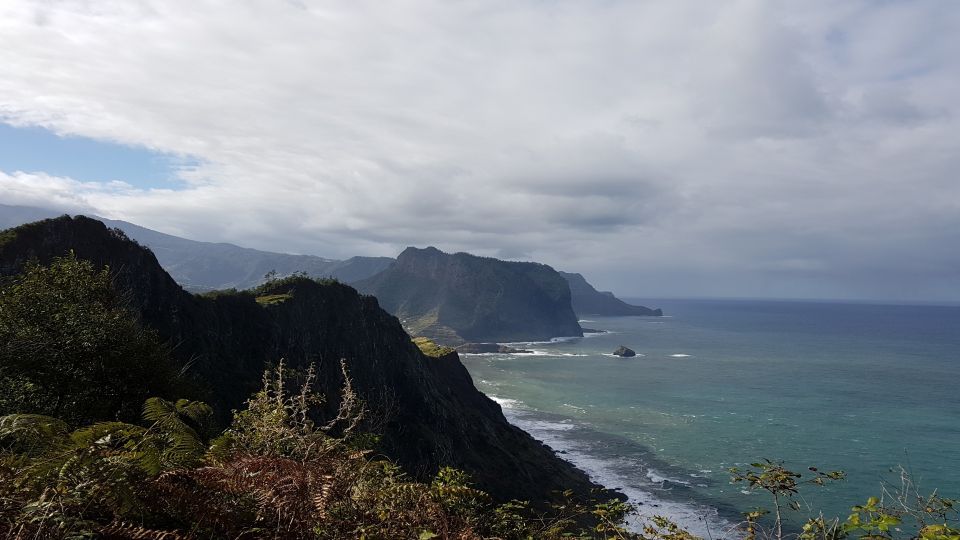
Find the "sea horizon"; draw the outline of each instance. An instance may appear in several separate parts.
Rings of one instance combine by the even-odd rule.
[[[770,297],[720,296],[617,296],[628,303],[647,305],[651,307],[656,307],[657,302],[688,301],[717,302],[775,302],[813,304],[858,304],[882,306],[915,306],[948,307],[960,307],[960,300],[944,300],[861,298]],[[664,316],[669,316],[669,313],[664,312]]]

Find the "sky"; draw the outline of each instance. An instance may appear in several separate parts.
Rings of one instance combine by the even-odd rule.
[[[631,297],[834,298],[939,301],[960,301],[960,7],[956,0],[686,0],[286,1],[41,1],[9,0],[0,4],[0,203],[50,207],[120,219],[187,238],[329,257],[395,255],[408,245],[543,262],[561,270],[581,272],[595,285]]]

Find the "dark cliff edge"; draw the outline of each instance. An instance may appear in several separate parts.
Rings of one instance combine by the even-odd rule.
[[[579,273],[558,272],[567,280],[570,288],[573,308],[578,316],[594,315],[615,316],[663,316],[662,310],[628,304],[617,298],[610,292],[602,292],[597,290]]]
[[[434,248],[419,249],[411,247],[403,251],[394,263],[381,273],[353,284],[358,290],[376,296],[384,308],[398,317],[411,334],[426,336],[444,345],[456,345],[466,342],[502,342],[546,340],[558,336],[583,336],[570,302],[570,290],[566,281],[552,267],[537,263],[504,261],[462,253],[448,254]]]
[[[176,360],[203,389],[203,397],[222,413],[239,407],[258,386],[265,366],[282,358],[294,369],[316,363],[318,370],[318,390],[327,396],[327,412],[336,410],[343,379],[338,362],[345,358],[355,388],[370,410],[370,425],[382,433],[381,451],[417,478],[426,478],[444,464],[468,471],[481,487],[503,501],[514,498],[538,501],[548,498],[553,490],[570,488],[585,496],[594,486],[582,472],[555,456],[549,448],[507,422],[499,406],[477,390],[456,352],[436,358],[423,355],[396,319],[379,307],[377,300],[340,283],[295,279],[285,280],[259,294],[282,295],[282,301],[259,305],[253,292],[232,292],[195,296],[183,290],[160,266],[152,252],[92,218],[66,216],[0,232],[0,276],[16,275],[30,258],[46,263],[73,250],[79,258],[110,267],[118,286],[129,291],[131,308],[170,343]]]

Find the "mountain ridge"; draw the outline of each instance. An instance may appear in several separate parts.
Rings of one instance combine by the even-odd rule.
[[[545,500],[553,490],[570,488],[585,495],[595,487],[581,471],[554,455],[550,449],[507,422],[498,405],[478,391],[455,352],[436,359],[425,356],[404,331],[398,320],[381,309],[377,300],[338,282],[320,282],[298,277],[277,281],[254,291],[193,295],[183,290],[159,264],[153,252],[91,218],[64,216],[0,232],[0,276],[16,275],[32,258],[44,264],[71,251],[99,267],[109,266],[118,287],[129,292],[130,307],[145,324],[156,330],[170,344],[175,358],[205,388],[206,397],[222,414],[238,407],[258,387],[264,368],[282,358],[291,369],[305,369],[311,362],[317,366],[318,390],[330,399],[322,405],[335,413],[343,380],[338,361],[345,358],[355,388],[371,411],[370,422],[382,432],[381,451],[417,478],[427,478],[443,464],[469,471],[479,485],[501,499]],[[283,298],[278,302],[258,304],[258,295]]]
[[[357,256],[342,260],[332,259],[311,255],[301,255],[264,251],[223,242],[206,242],[193,240],[157,231],[125,221],[93,217],[109,226],[123,230],[127,236],[150,248],[166,271],[179,283],[191,292],[199,292],[228,289],[246,289],[262,284],[267,273],[274,272],[280,277],[302,272],[312,277],[331,277],[347,283],[355,283],[372,277],[389,267],[396,259],[387,257],[373,257]],[[559,272],[569,283],[573,308],[578,316],[594,314],[609,315],[657,315],[656,311],[642,306],[631,306],[615,298],[612,293],[596,291],[580,274]],[[0,204],[0,229],[12,227],[34,221],[61,216],[64,212],[39,207],[6,205]],[[613,297],[612,299],[601,298],[600,295]]]
[[[180,284],[193,292],[229,289],[247,289],[263,283],[266,273],[275,272],[280,277],[304,271],[310,277],[332,277],[345,282],[351,282],[369,277],[381,271],[392,262],[393,258],[356,256],[344,260],[330,259],[312,255],[301,255],[264,251],[223,242],[207,242],[188,239],[153,230],[133,223],[92,216],[107,226],[120,229],[131,238],[151,249],[167,272]],[[28,222],[57,217],[66,213],[37,207],[0,205],[0,228],[14,227]]]

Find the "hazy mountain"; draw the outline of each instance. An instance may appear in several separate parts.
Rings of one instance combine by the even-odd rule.
[[[6,205],[0,204],[0,229],[5,229],[40,220],[62,215],[65,213],[53,210],[34,207]]]
[[[292,255],[245,248],[233,244],[194,241],[159,232],[124,221],[97,218],[109,227],[121,229],[128,237],[150,248],[166,271],[181,285],[193,291],[249,288],[262,283],[265,274],[275,270],[280,277],[299,272],[315,277],[332,277],[345,282],[352,282],[369,277],[385,269],[394,259],[383,257],[355,257],[345,260],[337,260],[308,255]],[[0,228],[6,228],[41,219],[59,216],[62,212],[42,208],[0,205]]]
[[[572,306],[577,315],[581,317],[588,315],[627,316],[633,315],[648,316],[662,316],[662,310],[628,304],[615,297],[612,292],[599,291],[589,284],[581,274],[576,273],[558,272],[567,280],[571,292]]]
[[[294,371],[315,362],[318,372],[317,389],[328,398],[322,406],[335,415],[343,382],[339,359],[345,360],[356,391],[368,410],[369,427],[383,433],[379,450],[417,478],[429,478],[441,464],[457,467],[470,472],[479,485],[501,499],[545,500],[551,491],[569,488],[586,495],[593,486],[582,472],[555,456],[550,449],[507,422],[499,406],[477,390],[455,351],[436,357],[425,356],[404,331],[397,319],[381,309],[373,297],[359,295],[353,288],[334,282],[321,283],[304,278],[283,279],[256,291],[227,292],[196,296],[184,291],[160,266],[154,253],[88,217],[64,217],[30,224],[0,234],[0,277],[19,273],[27,261],[36,258],[42,263],[74,251],[78,257],[114,269],[117,286],[129,292],[130,306],[142,321],[174,346],[170,352],[196,381],[205,397],[224,418],[258,388],[266,364],[284,359]],[[452,259],[454,268],[482,264],[498,275],[503,272],[499,264],[443,255]],[[519,280],[523,275],[556,274],[550,270],[527,264],[528,268],[513,268],[504,276]],[[559,301],[570,299],[564,283],[564,292],[554,291]],[[401,268],[406,268],[410,257],[402,257]],[[553,278],[549,286],[561,289]]]
[[[433,248],[419,249],[411,247],[402,252],[394,263],[381,273],[354,284],[359,290],[376,296],[384,308],[398,316],[411,334],[429,337],[443,344],[488,341],[502,342],[544,340],[558,336],[581,336],[582,332],[570,303],[570,289],[563,277],[547,265],[525,262],[509,262],[462,253],[448,254]]]

